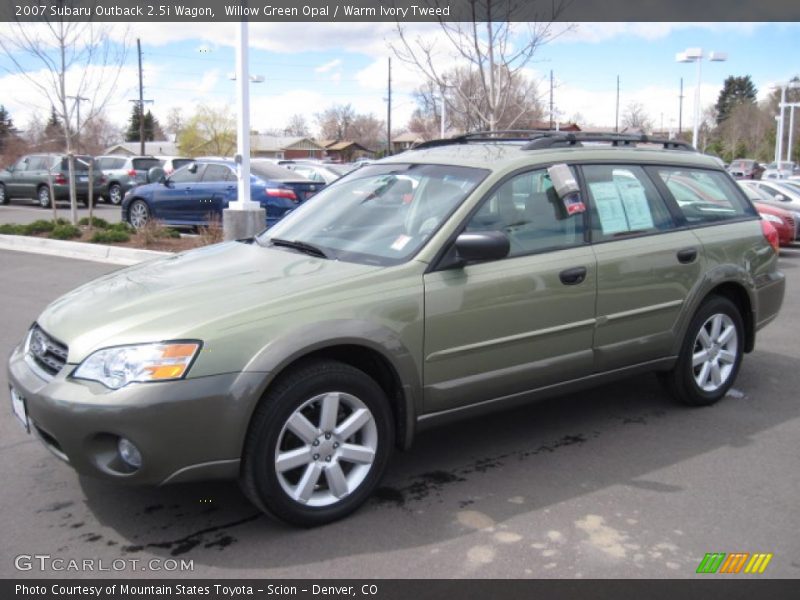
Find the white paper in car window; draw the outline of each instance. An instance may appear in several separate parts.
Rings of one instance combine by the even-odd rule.
[[[617,186],[614,182],[595,182],[593,183],[588,183],[596,206],[603,234],[609,235],[620,232],[627,231],[629,228],[619,190]]]
[[[654,224],[645,192],[644,188],[638,180],[621,180],[617,179],[616,184],[619,190],[630,230],[644,230],[653,228]]]

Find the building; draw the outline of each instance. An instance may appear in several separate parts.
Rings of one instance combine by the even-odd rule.
[[[145,143],[145,156],[179,156],[180,154],[176,143],[167,141],[150,141]],[[126,142],[113,145],[105,149],[104,154],[107,155],[132,156],[140,156],[140,142]]]
[[[375,152],[354,141],[338,140],[319,140],[317,143],[325,148],[327,158],[331,159],[337,162],[346,163],[352,162],[360,158],[374,158]]]
[[[427,140],[417,133],[408,132],[394,136],[392,137],[392,152],[396,154],[409,149]]]
[[[253,134],[250,140],[251,156],[256,157],[284,159],[298,159],[307,158],[322,159],[325,154],[325,147],[310,138],[302,137],[274,136],[259,134]]]

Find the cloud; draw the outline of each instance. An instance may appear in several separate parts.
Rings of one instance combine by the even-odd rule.
[[[767,24],[750,22],[740,23],[688,22],[582,22],[574,24],[574,28],[564,31],[553,43],[573,43],[578,42],[599,43],[622,37],[643,39],[649,41],[667,38],[675,32],[694,29],[712,33],[730,33],[742,35],[749,35]]]

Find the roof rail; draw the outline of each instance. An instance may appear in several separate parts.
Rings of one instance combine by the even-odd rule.
[[[638,144],[651,144],[662,145],[664,149],[677,149],[698,152],[688,141],[652,137],[642,134],[641,135],[599,132],[546,132],[530,140],[522,149],[527,150],[533,150],[569,146],[581,146],[583,142],[608,142],[613,146],[634,147]]]
[[[546,129],[535,129],[533,130],[505,130],[472,132],[444,139],[438,139],[424,142],[414,147],[414,149],[421,149],[474,142],[527,142],[522,146],[522,150],[534,150],[561,147],[579,147],[584,142],[607,142],[614,146],[634,147],[638,144],[651,144],[662,145],[664,149],[672,149],[698,152],[690,143],[680,140],[652,137],[642,134],[632,134],[601,132],[569,132]]]
[[[538,135],[553,131],[548,129],[512,129],[508,130],[480,131],[467,133],[447,138],[437,139],[423,142],[413,147],[416,149],[422,149],[455,144],[465,144],[471,142],[504,141],[528,142],[533,139]]]

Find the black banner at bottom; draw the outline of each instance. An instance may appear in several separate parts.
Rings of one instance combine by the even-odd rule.
[[[62,580],[3,580],[0,584],[0,596],[3,600],[18,599],[83,600],[90,598],[105,600],[153,600],[166,598],[252,600],[268,599],[319,600],[337,600],[355,598],[363,600],[432,600],[537,599],[578,600],[600,598],[636,598],[645,597],[649,600],[704,599],[723,598],[727,600],[761,598],[780,600],[784,598],[797,598],[798,582],[794,580],[738,579],[714,577],[688,580],[274,580],[264,579],[130,580],[84,579]]]

